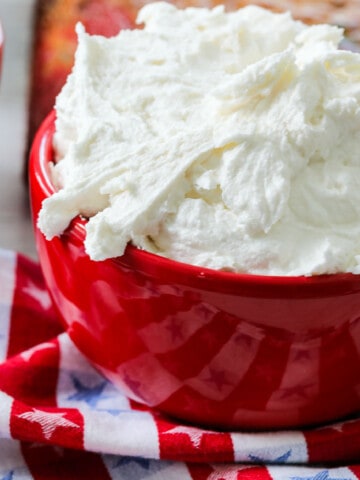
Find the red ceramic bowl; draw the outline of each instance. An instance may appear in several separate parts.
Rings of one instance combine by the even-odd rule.
[[[36,241],[43,272],[54,303],[74,342],[93,364],[131,398],[189,422],[222,429],[265,429],[284,428],[325,423],[360,411],[360,276],[345,274],[314,277],[272,277],[226,273],[175,262],[129,246],[122,257],[99,262],[91,261],[84,251],[85,220],[77,218],[60,238],[48,242],[35,226]],[[30,174],[32,208],[35,223],[43,200],[55,191],[49,176],[49,162],[53,160],[52,143],[54,120],[53,113],[42,125],[35,139],[31,155]]]

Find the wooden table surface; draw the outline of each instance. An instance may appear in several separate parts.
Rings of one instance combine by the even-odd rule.
[[[5,45],[0,88],[0,248],[15,250],[35,258],[36,256],[30,216],[27,187],[24,181],[24,160],[27,130],[27,110],[29,79],[29,62],[31,46],[31,33],[33,0],[0,0],[0,17],[5,35]]]

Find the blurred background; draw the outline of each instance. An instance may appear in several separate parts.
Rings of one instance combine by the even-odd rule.
[[[36,257],[29,212],[27,190],[24,181],[24,158],[26,146],[27,128],[27,112],[29,85],[29,60],[31,51],[33,0],[0,0],[0,17],[6,39],[3,57],[2,74],[0,86],[0,248],[12,249]]]

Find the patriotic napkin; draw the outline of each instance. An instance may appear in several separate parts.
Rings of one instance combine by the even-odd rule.
[[[0,480],[112,479],[117,480],[228,480],[360,480],[360,418],[304,431],[252,432],[219,432],[185,425],[129,400],[91,366],[71,341],[55,315],[37,263],[15,252],[0,250]]]

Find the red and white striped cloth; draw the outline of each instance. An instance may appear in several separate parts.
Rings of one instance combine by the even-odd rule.
[[[130,401],[91,367],[63,330],[54,312],[38,265],[25,257],[10,251],[0,251],[0,480],[55,480],[59,479],[168,480],[182,479],[203,480],[351,480],[360,479],[360,418],[315,429],[300,431],[261,433],[222,433],[183,425]]]

